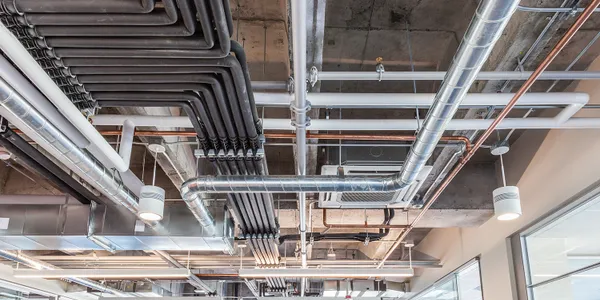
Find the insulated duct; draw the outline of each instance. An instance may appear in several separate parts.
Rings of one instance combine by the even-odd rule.
[[[207,208],[215,217],[216,228],[215,232],[209,232],[202,227],[195,225],[196,219],[183,202],[168,203],[165,207],[163,220],[161,222],[162,230],[156,231],[137,220],[135,216],[122,207],[93,205],[82,205],[75,202],[55,204],[48,203],[46,196],[23,195],[20,200],[29,204],[0,204],[0,218],[9,219],[8,228],[0,230],[0,250],[77,250],[81,251],[92,250],[122,251],[133,250],[151,251],[155,250],[176,251],[216,251],[226,253],[233,253],[234,231],[234,224],[220,202],[214,202]],[[42,202],[46,200],[46,204],[31,204]]]
[[[517,0],[483,0],[479,5],[469,27],[435,98],[434,103],[428,114],[406,159],[402,171],[395,175],[379,178],[366,177],[308,176],[222,176],[211,177],[206,176],[188,180],[182,186],[181,192],[184,199],[197,197],[198,193],[284,192],[295,193],[318,192],[387,192],[399,190],[407,186],[413,182],[430,157],[449,123],[489,55],[495,43],[501,35],[518,4]]]
[[[60,269],[50,264],[37,260],[26,255],[21,253],[15,253],[11,251],[0,250],[0,257],[9,260],[28,266],[35,269],[42,270],[53,270]],[[83,278],[65,278],[68,280],[86,287],[99,291],[103,293],[109,293],[114,295],[118,297],[130,297],[134,296],[101,284],[95,281]]]
[[[68,162],[67,166],[81,177],[86,179],[95,187],[116,204],[123,206],[136,215],[138,208],[137,197],[120,182],[114,173],[108,170],[87,153],[72,142],[40,113],[36,110],[20,95],[13,90],[4,80],[0,80],[0,105],[8,112],[3,116],[15,124],[21,124],[27,128],[20,128],[25,131],[36,132],[29,136],[37,142],[48,151],[54,153],[61,153],[57,157],[62,161]]]

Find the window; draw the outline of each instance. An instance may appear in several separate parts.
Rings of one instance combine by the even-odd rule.
[[[528,296],[529,300],[563,299],[584,300],[600,299],[600,234],[598,230],[600,223],[600,195],[596,193],[583,198],[544,220],[520,235]]]
[[[479,261],[478,259],[474,259],[453,272],[447,275],[426,289],[411,298],[411,300],[482,300],[482,293],[480,276]]]

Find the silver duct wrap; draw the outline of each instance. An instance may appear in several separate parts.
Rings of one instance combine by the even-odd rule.
[[[184,199],[191,199],[195,197],[194,193],[243,193],[266,192],[388,192],[402,189],[413,183],[432,154],[437,144],[492,50],[518,5],[519,0],[483,0],[478,7],[475,15],[469,26],[438,92],[435,97],[434,102],[418,133],[417,138],[406,159],[402,171],[392,176],[375,178],[367,177],[307,176],[232,176],[200,177],[189,180],[182,185],[181,193]]]
[[[216,229],[215,226],[215,221],[211,213],[206,206],[203,200],[197,195],[191,195],[187,198],[183,198],[187,206],[194,216],[205,230],[211,234],[214,234]]]
[[[299,192],[313,193],[320,192],[388,192],[401,189],[405,187],[396,180],[397,176],[378,177],[358,176],[339,177],[335,176],[315,176],[275,175],[265,176],[247,175],[245,176],[201,176],[187,181],[182,185],[181,192],[183,199],[187,201],[197,199],[201,193],[256,193],[265,192],[269,193],[282,192],[294,193]]]
[[[137,213],[138,209],[137,197],[116,178],[114,173],[107,169],[89,154],[78,147],[40,113],[34,108],[28,102],[3,80],[0,80],[0,105],[13,115],[5,115],[3,116],[13,123],[20,122],[34,131],[57,152],[59,152],[62,156],[61,160],[71,163],[69,167],[93,185],[116,204],[125,206],[128,210],[135,214]]]
[[[37,260],[26,255],[25,254],[12,252],[13,251],[0,250],[0,257],[9,260],[34,268],[39,269],[54,270],[59,268],[47,263]],[[132,297],[135,295],[128,294],[112,288],[101,284],[95,281],[83,278],[65,278],[70,281],[103,293],[109,293],[114,295],[118,297]]]
[[[499,38],[519,3],[518,0],[485,0],[480,2],[475,14],[455,55],[452,63],[434,99],[434,103],[429,111],[405,162],[402,172],[398,176],[399,185],[406,186],[414,181],[434,151],[448,124],[455,114],[479,72],[488,58],[496,42]]]

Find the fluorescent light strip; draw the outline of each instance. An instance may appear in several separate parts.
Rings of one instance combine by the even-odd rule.
[[[358,270],[354,269],[292,269],[283,268],[279,269],[274,268],[264,269],[254,268],[256,269],[239,269],[239,276],[245,278],[261,278],[270,277],[291,278],[295,277],[310,278],[359,278],[382,277],[412,277],[415,272],[411,269],[362,269]]]
[[[106,278],[188,278],[192,273],[187,269],[66,269],[46,270],[24,269],[17,269],[13,271],[14,277],[21,278],[97,278],[101,279]]]

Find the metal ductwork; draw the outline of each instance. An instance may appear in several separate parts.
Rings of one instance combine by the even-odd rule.
[[[9,250],[107,250],[111,251],[134,250],[159,250],[220,251],[233,254],[234,224],[220,202],[214,202],[207,211],[215,216],[215,230],[211,232],[199,226],[189,226],[196,223],[196,219],[183,202],[166,203],[161,231],[151,230],[124,209],[110,206],[82,205],[73,201],[66,204],[6,204],[1,206],[0,218],[8,218],[8,228],[0,231],[0,249]],[[44,200],[31,195],[29,203]]]
[[[496,42],[502,33],[519,2],[515,0],[483,0],[479,5],[469,27],[435,98],[434,103],[428,114],[406,159],[401,172],[391,176],[376,178],[371,177],[309,176],[204,176],[189,180],[182,185],[181,191],[183,199],[195,199],[200,193],[285,192],[291,193],[320,192],[388,192],[395,191],[405,188],[415,180],[434,150],[448,124],[451,120],[492,50]]]
[[[35,269],[42,270],[54,270],[59,268],[47,263],[37,260],[26,255],[25,254],[12,252],[13,251],[0,250],[0,257],[9,260],[13,261],[17,263],[25,265]],[[95,290],[99,291],[103,293],[109,293],[115,296],[120,297],[132,297],[135,295],[128,294],[112,288],[101,284],[95,281],[83,278],[66,278],[67,280]]]
[[[2,79],[0,82],[0,104],[4,110],[1,114],[13,124],[21,124],[20,128],[24,131],[30,131],[29,136],[49,152],[54,154],[62,161],[68,162],[67,166],[73,171],[83,178],[84,178],[111,200],[117,204],[125,207],[135,215],[138,210],[137,197],[118,180],[114,172],[107,169],[89,154],[77,146],[52,124],[26,100]]]

